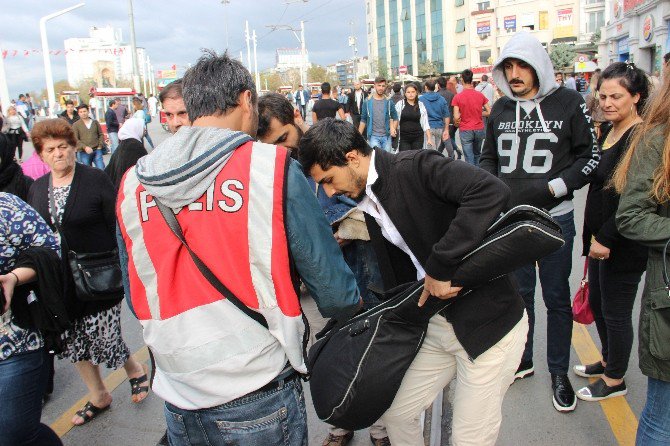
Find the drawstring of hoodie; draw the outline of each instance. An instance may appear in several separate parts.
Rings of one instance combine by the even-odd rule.
[[[540,101],[537,99],[533,99],[538,116],[544,133],[549,133],[549,129],[545,121],[541,110]],[[519,144],[519,136],[518,136],[520,124],[520,110],[521,108],[520,103],[521,101],[516,100],[516,111],[515,142],[518,148]]]

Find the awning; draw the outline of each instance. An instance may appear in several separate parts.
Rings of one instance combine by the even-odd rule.
[[[566,37],[556,38],[551,41],[550,44],[567,43],[571,42],[575,42],[577,41],[577,37],[573,36],[568,36],[570,37]]]

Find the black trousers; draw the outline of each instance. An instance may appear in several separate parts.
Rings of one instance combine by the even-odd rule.
[[[18,150],[18,158],[22,160],[23,150],[23,143],[24,141],[23,136],[23,132],[19,133],[20,134],[10,133],[6,134],[6,136],[10,145],[10,148],[13,148],[14,151]]]
[[[602,348],[602,358],[606,361],[605,376],[614,379],[622,379],[626,373],[633,342],[633,335],[632,314],[634,302],[638,287],[643,271],[633,271],[617,268],[616,259],[608,260],[597,260],[589,258],[588,272],[589,286],[589,303],[593,313]]]
[[[424,136],[425,135],[421,134],[417,136],[401,135],[399,145],[398,147],[399,151],[412,150],[421,150],[424,145]]]
[[[361,118],[361,115],[359,114],[355,114],[351,113],[350,115],[352,120],[352,124],[353,124],[356,130],[358,130]]]

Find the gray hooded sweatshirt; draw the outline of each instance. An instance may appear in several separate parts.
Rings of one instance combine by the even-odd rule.
[[[555,81],[553,67],[547,52],[536,38],[526,32],[520,32],[513,36],[503,49],[499,59],[494,66],[492,74],[495,83],[505,96],[495,103],[486,127],[486,137],[479,166],[502,179],[512,190],[511,207],[521,204],[528,204],[547,209],[555,216],[569,213],[573,208],[572,201],[573,191],[581,188],[590,181],[589,175],[596,169],[600,157],[593,127],[583,98],[579,93],[559,86]],[[505,76],[504,61],[509,58],[519,59],[530,65],[538,76],[539,90],[533,98],[525,99],[514,96]],[[549,186],[554,190],[553,196]]]

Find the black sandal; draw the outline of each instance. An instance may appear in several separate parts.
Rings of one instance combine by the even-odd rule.
[[[101,408],[94,405],[89,401],[84,405],[85,406],[74,414],[78,416],[84,420],[81,424],[75,424],[75,426],[80,426],[85,424],[97,417],[97,416],[110,408],[111,404]]]
[[[146,392],[148,397],[149,389],[149,385],[140,385],[148,382],[148,377],[146,373],[138,378],[129,378],[129,382],[131,386],[131,397],[139,395]],[[147,396],[138,401],[132,401],[138,403],[144,400]]]

